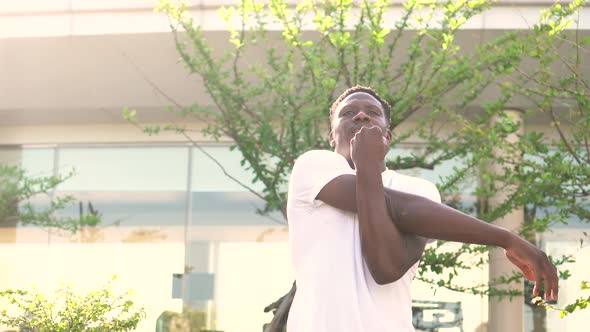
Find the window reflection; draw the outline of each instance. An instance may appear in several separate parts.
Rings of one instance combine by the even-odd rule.
[[[279,212],[271,213],[267,216],[258,214],[257,211],[264,209],[264,202],[253,194],[249,192],[193,192],[192,199],[193,204],[192,225],[217,225],[215,226],[263,225],[274,226],[287,224]]]
[[[60,191],[60,195],[73,195],[85,206],[90,202],[103,216],[103,226],[180,226],[184,225],[185,215],[186,193],[178,191],[161,191],[157,192],[153,191]],[[79,205],[74,205],[62,211],[61,215],[68,217],[75,217],[79,215]]]
[[[32,179],[44,177],[49,177],[54,175],[54,149],[48,148],[37,148],[23,149],[16,147],[6,147],[0,149],[0,165],[12,167],[17,167],[25,172],[26,177]],[[17,230],[23,227],[16,218],[12,218],[6,219],[0,218],[0,243],[14,243],[21,240]],[[30,200],[22,200],[16,204],[30,203],[39,206],[47,206],[49,201],[48,196],[44,194],[40,194],[32,197]],[[12,215],[17,206],[6,206],[6,213]],[[46,234],[40,233],[40,239],[47,239]],[[0,183],[0,189],[2,189],[4,183]],[[1,182],[5,179],[0,179]]]
[[[242,192],[247,190],[223,172],[219,165],[232,177],[256,191],[262,191],[263,187],[260,183],[252,183],[253,175],[251,171],[245,170],[241,163],[241,154],[237,149],[232,151],[226,146],[207,146],[202,149],[193,148],[192,180],[191,186],[193,191],[204,192]],[[213,158],[220,163],[218,164],[210,158]]]
[[[59,188],[64,191],[186,191],[188,155],[187,148],[181,147],[93,147],[89,148],[59,148],[59,169],[75,169],[76,175],[66,183]]]
[[[33,177],[40,176],[48,176],[53,175],[54,148],[32,148],[22,149],[14,147],[16,148],[4,148],[0,149],[0,164],[15,166],[19,166],[26,171],[28,175]]]
[[[241,157],[239,151],[230,151],[228,147],[210,146],[204,148],[204,152],[199,149],[193,149],[191,207],[191,217],[187,235],[186,269],[191,272],[184,274],[187,281],[185,292],[190,298],[184,300],[189,307],[187,312],[200,312],[205,315],[209,323],[208,327],[229,332],[234,331],[260,331],[263,325],[273,317],[263,312],[263,308],[288,290],[292,282],[292,275],[288,251],[288,235],[285,221],[280,213],[273,213],[268,216],[261,216],[255,212],[264,208],[264,202],[224,173],[220,166],[209,158],[207,154],[216,159],[230,176],[248,186],[253,190],[262,191],[262,185],[252,183],[253,174],[240,165]],[[195,289],[202,289],[201,295],[213,291],[212,300],[205,300],[200,296],[191,295]]]

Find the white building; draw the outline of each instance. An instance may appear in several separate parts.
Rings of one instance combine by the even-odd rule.
[[[179,292],[174,275],[190,270],[194,282],[186,303],[202,310],[208,328],[229,332],[255,332],[272,319],[261,310],[287,291],[293,280],[287,242],[287,226],[273,219],[256,215],[254,206],[261,204],[251,195],[222,174],[219,168],[198,149],[191,146],[181,137],[170,134],[149,137],[121,118],[123,106],[138,108],[141,121],[156,122],[174,119],[164,108],[171,103],[167,96],[184,105],[209,100],[199,80],[189,76],[180,64],[166,16],[153,12],[153,2],[146,0],[5,0],[0,3],[0,163],[20,164],[33,175],[65,173],[75,168],[76,174],[58,189],[60,193],[72,193],[85,203],[90,201],[104,216],[104,226],[72,236],[65,236],[30,227],[0,227],[0,288],[30,288],[31,284],[49,292],[63,282],[85,289],[97,288],[114,274],[120,275],[119,287],[135,289],[139,304],[148,307],[148,317],[140,323],[138,331],[155,331],[157,318],[165,311],[182,311],[183,301],[173,294]],[[553,0],[515,0],[501,2],[482,16],[470,21],[461,32],[466,39],[494,35],[506,30],[527,28]],[[416,300],[461,301],[464,319],[463,331],[483,331],[488,318],[487,299],[440,290],[435,293],[426,286],[415,283]],[[228,0],[191,0],[191,11],[209,37],[225,36],[225,24],[216,14],[220,6],[235,3]],[[229,142],[214,143],[202,136],[199,141],[206,150],[217,158],[232,175],[249,182],[249,177],[240,167],[238,154],[228,150]],[[546,248],[551,253],[564,253],[577,249],[579,229],[569,228],[545,235]],[[590,315],[580,312],[562,321],[550,312],[548,320],[548,331],[583,331],[590,323]],[[578,286],[585,273],[579,269],[572,279],[562,283],[560,303],[570,302],[578,297]],[[580,12],[580,30],[590,30],[590,7]],[[577,256],[577,267],[590,266],[590,251],[584,248]],[[461,277],[487,281],[487,269]],[[392,16],[401,11],[401,4],[395,0]],[[532,123],[537,127],[548,126],[544,123]]]

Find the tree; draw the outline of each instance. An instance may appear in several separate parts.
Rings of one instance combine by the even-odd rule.
[[[558,138],[549,140],[538,132],[531,132],[523,138],[519,150],[530,157],[519,164],[520,168],[513,179],[521,184],[521,188],[515,193],[516,199],[524,205],[526,222],[523,232],[534,243],[535,233],[542,232],[557,224],[578,220],[588,222],[590,218],[590,159],[589,133],[590,123],[590,85],[588,81],[588,72],[584,72],[583,55],[589,53],[590,38],[580,38],[580,32],[577,28],[574,33],[564,33],[563,28],[572,23],[572,19],[576,12],[576,3],[563,7],[558,4],[553,7],[543,11],[540,22],[529,35],[523,51],[529,60],[529,67],[519,66],[514,69],[518,75],[512,80],[503,81],[503,88],[506,94],[528,100],[531,106],[526,112],[533,116],[540,113],[546,116]],[[545,331],[544,323],[546,311],[526,301],[533,308],[534,322],[534,332]],[[585,308],[588,301],[580,299],[560,310],[562,318],[577,308]],[[569,275],[566,270],[561,272],[565,278]],[[582,282],[582,290],[586,284]],[[583,245],[582,238],[579,246]]]
[[[302,1],[292,8],[284,0],[257,1],[243,0],[235,7],[222,7],[220,13],[227,23],[229,51],[219,55],[184,6],[162,0],[156,9],[169,17],[178,53],[189,72],[200,77],[215,106],[197,104],[185,107],[171,100],[180,113],[206,122],[205,134],[214,139],[230,137],[242,155],[245,167],[253,173],[253,183],[263,183],[262,193],[242,184],[267,203],[261,214],[280,209],[285,216],[285,191],[289,172],[298,156],[309,149],[328,149],[327,136],[329,129],[327,111],[341,90],[356,84],[370,86],[393,105],[391,116],[392,148],[414,138],[426,143],[408,157],[396,156],[387,162],[390,169],[433,168],[446,161],[459,160],[463,163],[449,176],[440,179],[438,185],[446,203],[492,223],[517,207],[526,207],[527,219],[521,233],[533,241],[535,234],[572,217],[588,221],[588,177],[589,173],[588,134],[589,119],[587,81],[582,77],[580,56],[564,77],[562,71],[554,72],[554,64],[562,61],[560,45],[575,45],[578,54],[583,51],[581,40],[572,40],[566,30],[585,1],[574,1],[566,7],[556,5],[548,9],[535,26],[526,31],[510,31],[470,49],[461,49],[457,44],[459,28],[472,18],[490,8],[493,0],[458,1],[409,0],[403,4],[403,11],[393,30],[387,27],[385,15],[392,2],[387,0],[363,1],[342,0]],[[523,280],[520,274],[478,285],[459,285],[455,278],[460,272],[486,263],[487,247],[466,245],[457,250],[449,250],[446,243],[440,241],[425,251],[417,278],[448,289],[485,295],[512,296],[520,292],[499,289],[493,285]],[[520,124],[502,111],[514,104],[520,105],[526,96],[526,115],[553,114],[547,109],[560,104],[561,116],[575,116],[576,122],[571,124],[572,131],[564,132],[557,121],[553,121],[560,138],[551,142],[544,133],[530,130],[521,135],[519,143],[507,144],[506,137],[516,132]],[[192,142],[189,126],[176,124],[142,127],[150,135],[163,130],[176,131]],[[475,204],[464,204],[455,197],[463,185],[475,181],[479,182],[472,194],[478,198]],[[284,323],[291,297],[287,296],[271,308],[278,308],[273,331]],[[488,202],[500,190],[507,191],[507,198],[494,206]],[[259,62],[248,62],[243,59],[255,50],[265,57]],[[125,117],[139,126],[134,111],[125,110]],[[279,25],[281,32],[273,34],[266,29],[269,24]],[[411,120],[419,124],[408,130],[401,129]],[[490,164],[504,165],[501,172],[492,171]],[[505,152],[500,158],[494,151],[501,146]],[[554,258],[557,264],[571,257]],[[449,132],[445,135],[438,135],[444,129]]]

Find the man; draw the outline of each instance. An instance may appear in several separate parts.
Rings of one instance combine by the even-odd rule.
[[[500,246],[506,250],[507,257],[530,279],[535,281],[534,295],[538,295],[542,280],[546,283],[545,299],[557,299],[557,272],[544,253],[508,230],[483,222],[440,204],[440,197],[435,185],[425,180],[402,175],[386,168],[384,161],[391,138],[389,128],[390,106],[370,88],[356,86],[344,92],[330,108],[331,127],[330,143],[336,151],[310,151],[300,156],[294,166],[290,180],[287,211],[290,228],[290,242],[297,289],[289,314],[287,328],[288,332],[400,332],[413,331],[411,312],[410,284],[428,238]]]

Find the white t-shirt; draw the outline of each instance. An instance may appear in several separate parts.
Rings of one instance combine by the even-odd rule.
[[[322,188],[333,179],[344,174],[355,174],[343,156],[334,152],[315,150],[302,154],[295,163],[290,179],[287,209],[291,252],[297,286],[297,291],[290,309],[287,328],[288,332],[400,332],[414,331],[412,323],[410,284],[417,270],[417,263],[398,281],[384,285],[378,285],[371,276],[362,255],[357,215],[331,206],[315,199]],[[382,174],[384,187],[423,196],[440,203],[440,195],[434,184],[426,180],[400,174],[387,169]]]

